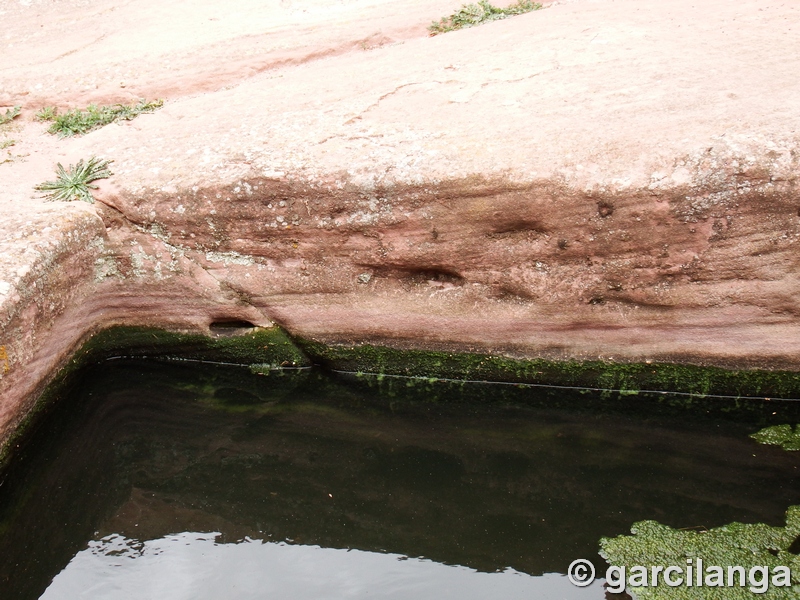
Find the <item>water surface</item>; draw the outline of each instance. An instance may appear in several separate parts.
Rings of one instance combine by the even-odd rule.
[[[74,598],[147,599],[263,598],[488,599],[537,598],[603,600],[601,584],[580,591],[562,576],[572,559],[587,558],[606,569],[597,553],[599,537],[624,534],[636,520],[655,519],[674,527],[712,527],[733,521],[782,523],[786,507],[799,502],[798,455],[754,443],[747,435],[769,422],[795,418],[793,405],[764,403],[744,413],[731,404],[687,403],[681,399],[603,398],[573,391],[334,377],[315,370],[256,376],[239,367],[117,359],[87,370],[40,425],[0,487],[0,576],[4,598],[61,600]]]

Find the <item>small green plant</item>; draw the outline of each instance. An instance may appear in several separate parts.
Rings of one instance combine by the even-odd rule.
[[[59,115],[56,107],[45,107],[37,113],[36,118],[41,121],[53,121],[47,132],[63,138],[77,135],[81,135],[119,120],[130,120],[144,113],[151,113],[163,106],[163,100],[147,102],[143,99],[136,104],[131,106],[120,104],[105,106],[90,105],[85,109],[75,109]]]
[[[19,115],[21,111],[21,106],[14,106],[13,108],[7,109],[3,115],[0,115],[0,125],[4,125],[9,123]]]
[[[75,166],[71,165],[65,170],[61,163],[57,163],[57,179],[53,181],[47,181],[35,187],[37,191],[47,192],[46,197],[51,200],[67,201],[82,200],[91,203],[95,203],[90,189],[97,189],[97,185],[90,185],[93,181],[109,177],[113,174],[107,167],[112,161],[92,157],[87,161],[80,160]]]
[[[519,0],[516,4],[503,8],[495,7],[486,0],[481,0],[476,4],[463,5],[458,11],[449,16],[433,22],[428,28],[431,36],[473,26],[522,14],[543,8],[542,4],[528,0]]]
[[[54,120],[57,115],[57,108],[53,106],[48,107],[44,107],[37,112],[34,118],[39,121],[50,121]]]

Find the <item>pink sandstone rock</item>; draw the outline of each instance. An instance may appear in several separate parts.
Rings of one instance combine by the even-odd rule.
[[[800,116],[800,4],[774,1],[576,0],[510,19],[430,38],[427,23],[458,8],[458,2],[242,2],[232,13],[218,0],[193,5],[139,0],[123,6],[101,0],[88,7],[21,3],[3,8],[8,40],[0,55],[0,105],[23,104],[24,113],[5,135],[18,138],[11,155],[27,155],[0,165],[2,234],[0,338],[10,364],[0,383],[0,435],[23,417],[49,377],[87,336],[113,323],[147,324],[187,331],[205,331],[218,318],[240,318],[258,325],[280,324],[294,334],[330,343],[376,343],[404,347],[500,352],[511,356],[673,362],[800,370],[798,251],[800,220],[798,120]],[[163,110],[77,138],[56,140],[31,118],[41,105],[81,106],[90,101],[129,101],[140,96],[167,98]],[[114,178],[102,182],[96,206],[54,205],[34,200],[33,185],[52,177],[52,166],[93,155],[113,159]]]

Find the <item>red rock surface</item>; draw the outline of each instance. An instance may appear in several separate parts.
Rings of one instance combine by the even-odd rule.
[[[800,4],[774,1],[574,0],[508,20],[428,38],[426,24],[458,8],[458,2],[237,2],[235,10],[223,2],[31,3],[3,4],[4,37],[0,57],[0,105],[23,104],[24,114],[0,135],[18,140],[0,171],[0,205],[3,209],[0,331],[10,367],[0,382],[0,433],[24,415],[38,389],[88,334],[113,323],[150,324],[197,332],[221,317],[280,324],[295,334],[335,343],[371,342],[410,347],[504,352],[512,356],[692,362],[707,365],[800,369],[798,306],[800,55]],[[43,105],[82,106],[91,101],[130,101],[141,96],[168,100],[159,112],[63,141],[47,135],[32,114]],[[34,199],[33,185],[52,177],[52,166],[92,155],[113,159],[114,177],[102,183],[95,206],[50,205]]]

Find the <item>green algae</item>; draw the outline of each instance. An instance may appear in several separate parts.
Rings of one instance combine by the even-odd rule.
[[[330,346],[307,340],[297,340],[298,345],[316,361],[331,369],[344,371],[430,378],[445,378],[474,381],[509,382],[606,390],[631,395],[643,392],[672,392],[701,398],[708,395],[748,398],[754,397],[770,399],[800,397],[800,373],[757,369],[732,370],[714,367],[666,363],[621,363],[597,360],[591,361],[532,359],[518,359],[501,355],[400,349],[370,345]],[[692,398],[676,399],[675,401],[691,406]]]
[[[793,430],[790,424],[781,424],[765,428],[749,436],[761,444],[770,445],[778,445],[785,450],[792,451],[796,451],[800,450],[800,427],[796,426]]]
[[[613,567],[624,567],[628,583],[627,590],[640,600],[698,600],[715,599],[734,600],[761,597],[773,600],[794,599],[800,597],[800,557],[792,551],[800,532],[800,506],[792,506],[786,512],[786,527],[773,527],[762,523],[746,524],[737,522],[708,530],[676,530],[655,521],[636,522],[631,529],[632,535],[600,539],[600,553]],[[742,581],[737,575],[733,577],[734,586],[710,587],[706,582],[715,583],[715,578],[702,580],[703,586],[698,587],[695,570],[692,587],[683,583],[672,588],[662,581],[653,586],[652,575],[642,583],[641,577],[631,586],[630,574],[634,567],[643,566],[650,575],[653,567],[678,566],[686,572],[687,565],[699,566],[698,559],[702,561],[704,573],[707,578],[711,567],[720,567],[725,575],[723,582],[727,583],[728,567],[742,567],[747,574],[753,567],[766,567],[769,573],[774,573],[777,567],[788,567],[791,572],[791,586],[777,587],[773,585],[761,592],[751,590],[752,582],[746,580],[744,586],[740,585]]]
[[[114,356],[137,357],[151,357],[226,362],[245,365],[270,365],[276,367],[291,367],[310,366],[311,362],[280,327],[262,328],[255,327],[250,331],[241,335],[211,337],[206,335],[179,333],[152,328],[132,327],[115,327],[103,331],[92,337],[71,359],[70,365],[76,365],[95,360],[100,360]]]

